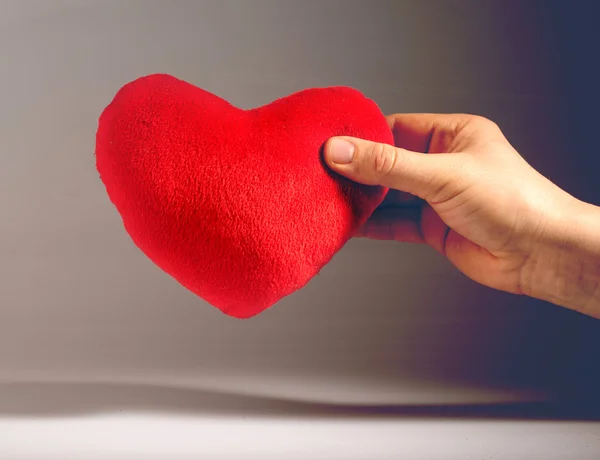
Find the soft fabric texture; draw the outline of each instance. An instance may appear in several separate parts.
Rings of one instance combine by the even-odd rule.
[[[252,110],[243,110],[208,92],[172,76],[159,74],[142,77],[122,87],[100,117],[96,141],[96,165],[111,200],[120,214],[125,228],[134,242],[153,262],[187,288],[228,315],[239,318],[254,316],[305,285],[347,242],[385,197],[387,189],[354,184],[332,173],[323,162],[322,149],[328,138],[338,135],[349,135],[392,144],[393,138],[384,116],[376,104],[356,90],[345,87],[307,89]]]

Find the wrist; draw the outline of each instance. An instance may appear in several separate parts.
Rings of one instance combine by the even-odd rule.
[[[539,243],[531,255],[527,277],[529,281],[526,294],[600,319],[600,207],[572,199],[559,214],[553,217]]]

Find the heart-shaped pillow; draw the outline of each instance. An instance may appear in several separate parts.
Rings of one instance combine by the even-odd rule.
[[[228,315],[239,318],[254,316],[305,285],[345,244],[386,196],[387,189],[355,184],[333,174],[323,162],[322,149],[328,138],[338,135],[354,136],[391,144],[393,138],[385,118],[376,104],[356,90],[344,87],[308,89],[251,110],[243,110],[208,92],[172,76],[157,74],[140,78],[122,87],[100,117],[96,140],[96,165],[111,201],[115,205],[132,240],[153,262],[187,288]]]

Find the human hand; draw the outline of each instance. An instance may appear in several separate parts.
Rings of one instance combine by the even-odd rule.
[[[374,214],[357,236],[427,244],[446,256],[460,271],[473,280],[490,287],[516,294],[526,294],[578,309],[564,293],[551,292],[552,272],[565,271],[557,265],[564,254],[564,243],[571,238],[582,243],[583,232],[574,228],[575,215],[589,214],[589,205],[576,199],[543,176],[527,163],[511,145],[497,125],[484,118],[470,115],[398,114],[388,117],[395,141],[395,147],[347,137],[329,139],[325,147],[325,161],[334,171],[359,183],[391,188],[388,199]],[[586,239],[585,254],[600,248],[590,248]],[[592,275],[600,278],[600,269]],[[586,292],[581,294],[593,297],[594,293]]]

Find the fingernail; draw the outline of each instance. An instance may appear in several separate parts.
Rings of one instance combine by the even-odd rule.
[[[350,142],[344,139],[338,138],[333,138],[330,144],[330,158],[332,162],[339,164],[348,164],[352,162],[354,154],[355,149],[354,145]]]

